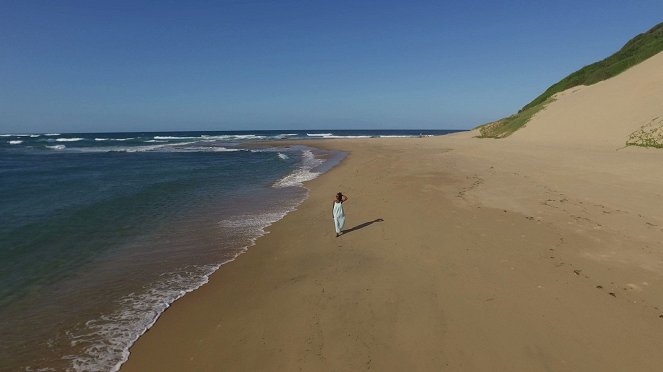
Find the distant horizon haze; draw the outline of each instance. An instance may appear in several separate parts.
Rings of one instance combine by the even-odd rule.
[[[418,1],[402,2],[341,1],[337,2],[253,1],[187,2],[125,1],[103,2],[67,1],[4,1],[0,7],[0,133],[64,133],[273,130],[412,129],[466,129],[510,115],[569,73],[611,55],[630,39],[663,21],[663,2],[647,0],[635,2],[589,0],[581,2],[563,1],[553,2]]]

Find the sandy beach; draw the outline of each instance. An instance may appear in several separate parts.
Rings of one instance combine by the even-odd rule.
[[[475,138],[476,130],[433,138],[393,138],[308,141],[309,145],[349,152],[342,164],[307,184],[311,195],[299,208],[269,228],[270,233],[236,261],[221,268],[204,287],[174,304],[148,333],[136,343],[124,371],[168,370],[335,371],[373,370],[384,371],[659,371],[663,362],[663,290],[663,214],[660,207],[663,199],[663,150],[624,146],[630,133],[662,116],[663,52],[616,77],[589,87],[577,87],[561,93],[514,136],[501,140]],[[348,195],[346,235],[335,238],[331,213],[332,200],[338,190]]]
[[[221,268],[206,286],[175,303],[135,345],[123,371],[168,370],[510,370],[532,371],[589,370],[658,370],[663,360],[661,355],[663,260],[663,218],[657,205],[663,189],[663,177],[656,170],[663,159],[662,152],[644,149],[595,148],[591,150],[476,139],[468,132],[436,138],[335,140],[312,142],[315,146],[345,150],[351,154],[341,165],[306,185],[312,192],[300,208],[269,228],[270,233],[236,261]],[[330,206],[337,190],[350,196],[346,206],[348,233],[335,239]]]
[[[10,1],[0,2],[0,27],[5,40],[0,67],[0,284],[0,371],[214,372],[220,371],[275,372],[307,371],[450,372],[663,372],[663,0],[594,2],[308,1]]]

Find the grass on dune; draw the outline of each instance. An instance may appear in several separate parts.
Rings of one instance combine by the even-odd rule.
[[[591,85],[615,76],[626,70],[663,51],[663,23],[660,23],[648,31],[637,36],[629,41],[616,53],[598,62],[588,65],[569,75],[557,83],[551,86],[544,92],[522,108],[517,114],[480,126],[480,138],[505,138],[526,124],[534,114],[542,109],[545,105],[551,101],[553,95],[579,85]]]
[[[626,146],[635,146],[659,148],[663,148],[663,118],[657,117],[647,124],[630,134],[626,142]]]
[[[524,110],[514,115],[484,125],[479,128],[481,138],[503,138],[508,136],[523,126],[530,120],[532,116],[544,108],[552,99]]]
[[[548,88],[545,92],[523,107],[522,111],[541,103],[556,93],[563,91],[575,86],[582,85],[591,85],[615,76],[633,66],[655,55],[663,50],[663,23],[660,23],[648,31],[635,37],[628,42],[617,52],[601,61],[586,66],[564,78],[564,79]]]

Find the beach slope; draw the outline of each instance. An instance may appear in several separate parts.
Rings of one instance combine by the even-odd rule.
[[[648,150],[576,149],[571,146],[474,139],[469,133],[433,138],[334,140],[313,142],[317,146],[349,151],[350,155],[341,165],[307,184],[311,195],[299,208],[269,228],[269,233],[235,261],[221,268],[207,285],[177,301],[135,345],[122,371],[243,370],[292,371],[416,370],[605,371],[656,371],[663,363],[661,333],[663,329],[663,257],[659,242],[663,240],[663,218],[655,206],[663,189],[663,177],[653,172],[663,160],[662,154]],[[335,238],[331,209],[335,192],[347,194],[345,235]]]
[[[663,51],[617,76],[590,86],[577,86],[555,95],[552,102],[539,112],[522,128],[506,139],[529,143],[557,143],[561,145],[572,145],[584,147],[607,146],[615,149],[624,147],[632,134],[644,126],[654,126],[658,128],[663,127]]]

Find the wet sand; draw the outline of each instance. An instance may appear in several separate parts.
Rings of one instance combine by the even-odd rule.
[[[292,371],[416,370],[605,371],[657,371],[663,363],[663,290],[663,214],[660,207],[663,194],[662,151],[642,149],[616,150],[609,146],[585,148],[564,145],[475,139],[471,132],[434,138],[333,140],[311,141],[316,146],[350,152],[342,164],[307,184],[311,195],[299,208],[277,223],[246,253],[214,274],[209,284],[177,301],[134,346],[123,371],[245,370]],[[335,238],[331,209],[335,192],[347,194],[345,235]]]

